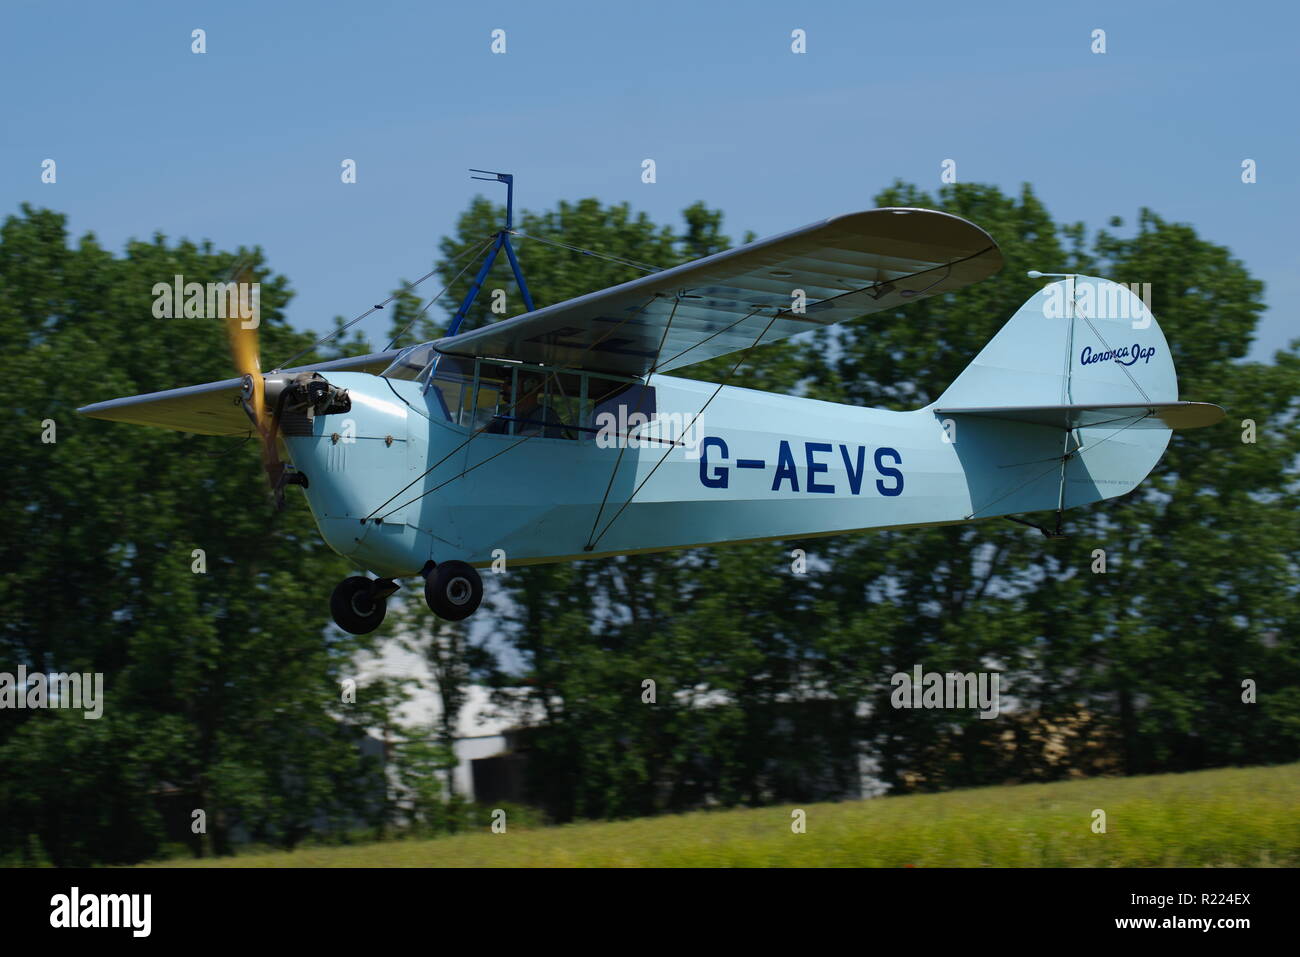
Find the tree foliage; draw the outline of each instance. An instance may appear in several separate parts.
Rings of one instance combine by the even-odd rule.
[[[684,370],[683,375],[861,405],[914,409],[938,395],[1038,285],[1025,270],[1074,270],[1151,285],[1154,310],[1173,349],[1183,397],[1218,402],[1230,412],[1222,426],[1178,434],[1150,478],[1130,496],[1066,513],[1064,540],[1001,521],[519,568],[488,578],[489,642],[423,617],[408,630],[439,676],[449,715],[423,742],[406,738],[390,755],[417,802],[397,809],[389,783],[357,747],[364,728],[391,728],[404,691],[382,681],[340,701],[355,656],[385,633],[355,639],[327,626],[326,595],[350,569],[321,544],[301,496],[272,518],[254,445],[79,418],[73,409],[91,401],[229,377],[227,346],[213,320],[151,318],[152,287],[173,277],[221,282],[242,258],[262,282],[262,338],[269,365],[310,342],[282,320],[291,291],[255,248],[227,252],[158,235],[113,255],[89,236],[72,243],[62,215],[25,207],[0,227],[0,396],[13,417],[6,485],[14,504],[0,539],[0,670],[103,672],[107,700],[101,720],[62,710],[0,712],[0,857],[65,864],[139,860],[161,849],[171,816],[205,810],[208,830],[191,841],[200,853],[228,850],[234,834],[285,846],[355,823],[412,815],[425,827],[461,813],[438,803],[449,774],[455,710],[472,680],[490,683],[527,733],[533,797],[559,820],[855,794],[867,760],[884,786],[902,790],[1295,760],[1300,753],[1300,485],[1297,480],[1300,355],[1294,345],[1266,363],[1244,361],[1262,306],[1262,285],[1224,248],[1148,210],[1099,232],[1056,222],[1027,186],[1016,196],[980,184],[946,187],[934,196],[900,182],[879,194],[878,204],[944,208],[984,226],[1002,246],[1007,266],[992,280],[810,337],[757,349],[731,376],[732,356]],[[537,305],[552,303],[728,247],[721,213],[697,202],[674,228],[590,198],[519,216],[518,254]],[[404,291],[386,315],[403,344],[437,337],[474,277],[473,251],[502,224],[502,208],[480,197],[439,245],[446,293],[429,309],[425,289]],[[890,675],[920,663],[926,671],[1000,671],[1015,709],[999,718],[890,707]],[[465,326],[497,320],[489,290],[504,289],[508,316],[525,309],[503,256]],[[1257,682],[1257,704],[1242,703],[1243,681]],[[1097,549],[1106,552],[1106,574],[1091,571]],[[195,549],[205,552],[206,574],[193,571]],[[807,573],[796,573],[792,550],[803,550]],[[354,335],[338,351],[368,348]],[[40,440],[52,419],[58,441]]]
[[[14,507],[0,539],[0,594],[8,609],[0,623],[0,672],[103,672],[106,703],[99,721],[61,710],[0,711],[0,854],[24,851],[34,833],[54,864],[135,860],[159,850],[163,814],[205,811],[207,831],[191,840],[203,852],[227,850],[235,823],[251,838],[288,846],[331,823],[367,813],[381,781],[356,748],[362,729],[339,708],[340,686],[362,641],[327,628],[326,597],[348,565],[323,547],[300,495],[277,517],[270,512],[256,444],[133,427],[78,416],[75,408],[104,399],[226,378],[233,374],[220,320],[153,318],[154,283],[227,281],[237,260],[250,266],[261,283],[261,343],[269,361],[284,359],[311,340],[287,328],[281,313],[291,294],[286,279],[270,273],[256,248],[229,253],[159,235],[113,256],[88,235],[71,245],[62,215],[26,207],[0,227],[0,397],[16,425],[8,451],[6,487]],[[41,441],[47,420],[55,424],[54,442]],[[207,571],[194,571],[199,549]]]

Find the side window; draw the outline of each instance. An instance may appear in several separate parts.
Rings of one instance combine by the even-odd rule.
[[[604,430],[608,435],[626,437],[627,433],[654,420],[657,412],[655,388],[638,382],[630,383],[592,378],[589,383],[589,392],[594,398],[592,426],[599,431]]]
[[[465,425],[474,430],[483,429],[492,430],[505,417],[511,416],[511,382],[515,371],[513,367],[484,362],[478,364],[478,380],[472,407],[466,417]]]
[[[430,367],[429,371],[432,375],[427,394],[431,397],[430,412],[442,412],[446,420],[464,426],[473,386],[473,362],[445,355],[436,358],[436,368]]]
[[[572,440],[594,440],[602,427],[601,412],[610,412],[619,432],[648,423],[655,417],[655,391],[640,384],[574,372],[550,372],[541,368],[479,360],[476,385],[465,385],[459,406],[452,399],[450,385],[444,387],[448,406],[462,426],[492,434]],[[440,386],[447,377],[440,371],[433,384]]]
[[[508,413],[513,434],[548,438],[577,439],[577,419],[581,414],[581,377],[575,374],[553,373],[522,367],[516,370],[515,389],[515,401],[508,404],[512,410]]]
[[[561,373],[547,378],[546,387],[546,405],[549,411],[548,417],[550,421],[543,434],[549,437],[577,439],[583,435],[583,428],[589,425],[594,402],[583,395],[583,385],[582,376],[570,373]]]

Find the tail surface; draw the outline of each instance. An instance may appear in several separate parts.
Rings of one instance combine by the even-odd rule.
[[[1167,447],[1172,429],[1206,426],[1223,419],[1223,410],[1207,403],[1179,402],[1176,376],[1167,341],[1150,310],[1135,289],[1096,277],[1072,276],[1049,285],[1024,304],[930,408],[953,436],[972,493],[972,518],[1072,507],[1128,493],[1148,475]]]

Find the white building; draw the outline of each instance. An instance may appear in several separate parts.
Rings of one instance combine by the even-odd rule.
[[[403,647],[399,639],[388,639],[381,646],[378,654],[360,656],[357,661],[357,692],[362,693],[367,682],[380,677],[411,680],[407,687],[410,699],[395,715],[400,728],[429,733],[441,720],[441,700],[436,689],[436,682],[423,655]],[[475,800],[472,761],[508,753],[506,732],[514,726],[491,704],[489,688],[472,684],[467,690],[467,699],[457,720],[454,750],[459,763],[453,775],[453,785],[457,793],[471,800]],[[372,728],[371,734],[382,752],[381,731]]]

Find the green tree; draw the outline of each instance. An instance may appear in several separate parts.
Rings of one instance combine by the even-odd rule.
[[[226,378],[233,372],[218,320],[154,318],[152,287],[179,274],[191,282],[225,281],[238,260],[250,266],[261,285],[262,347],[269,361],[285,358],[310,340],[288,328],[281,313],[291,294],[285,279],[270,272],[257,248],[225,252],[186,241],[134,241],[117,257],[88,235],[72,244],[62,215],[26,207],[0,225],[0,332],[8,345],[0,361],[0,390],[18,428],[6,463],[14,513],[0,538],[0,594],[10,610],[0,624],[0,670],[103,672],[106,702],[99,722],[63,711],[7,711],[0,715],[0,853],[27,848],[34,834],[54,864],[137,860],[157,851],[164,837],[159,805],[206,812],[207,834],[193,839],[197,851],[227,851],[233,826],[287,847],[321,826],[368,814],[382,780],[356,749],[363,730],[339,711],[340,681],[350,674],[352,655],[375,639],[342,635],[327,626],[328,591],[349,569],[321,545],[303,499],[291,494],[286,512],[272,515],[255,443],[128,426],[78,416],[76,407],[104,399]],[[46,421],[55,423],[57,442],[41,441]]]

